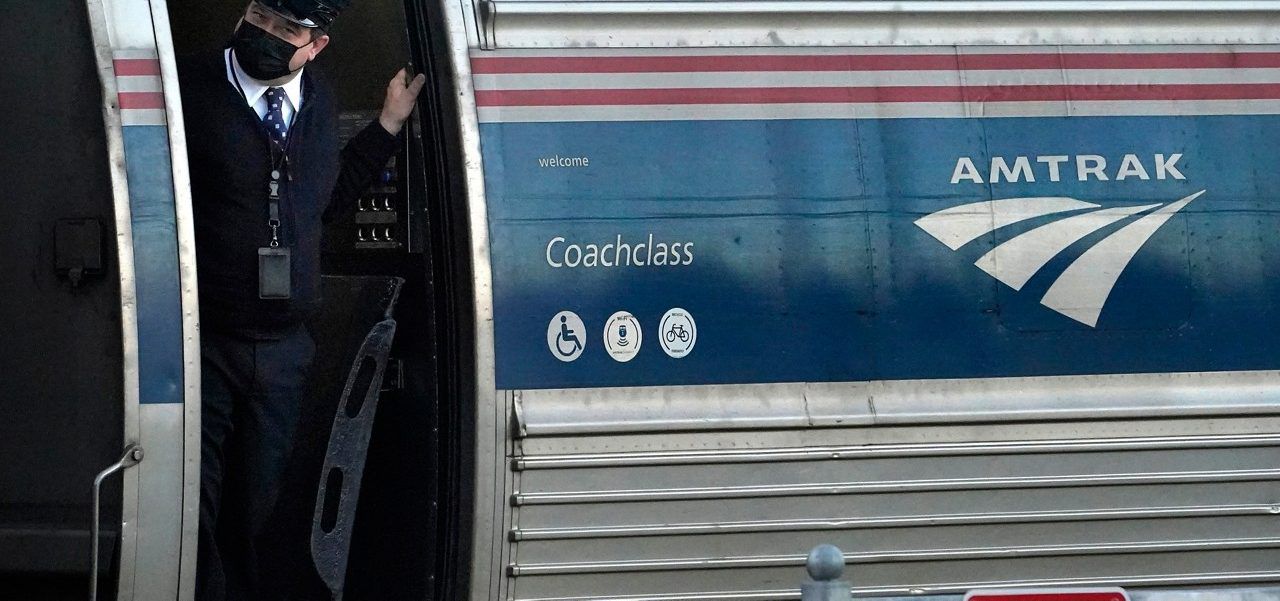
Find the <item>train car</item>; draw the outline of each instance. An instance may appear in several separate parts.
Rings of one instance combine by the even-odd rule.
[[[9,5],[0,25],[4,145],[0,161],[7,198],[0,303],[3,331],[0,359],[0,447],[12,456],[0,470],[0,599],[85,599],[169,600],[194,598],[200,473],[200,324],[187,150],[178,75],[184,57],[221,49],[248,3],[129,0],[45,0]],[[401,149],[353,214],[332,225],[324,245],[326,309],[310,327],[319,344],[317,377],[282,513],[310,524],[314,506],[325,508],[322,526],[363,533],[342,540],[332,565],[352,566],[341,585],[349,598],[457,598],[445,576],[460,568],[446,558],[456,543],[442,535],[463,496],[440,488],[460,488],[456,438],[470,405],[469,296],[469,262],[459,253],[463,205],[445,200],[461,183],[455,153],[438,148],[457,135],[444,68],[442,28],[429,29],[427,15],[440,7],[374,1],[358,4],[336,31],[333,49],[316,68],[329,73],[342,106],[340,135],[347,138],[377,115],[388,78],[410,61],[433,78]],[[365,383],[362,339],[395,303],[394,348],[377,357],[376,427],[371,427],[375,405],[344,404],[368,446],[336,493],[327,489],[334,447],[328,444],[344,383]],[[327,598],[327,584],[307,544],[295,548],[302,567],[281,566],[274,576],[296,580],[297,598]],[[281,519],[280,538],[294,542],[296,520]],[[352,500],[362,482],[363,511],[355,516]]]
[[[194,565],[194,512],[198,491],[198,344],[189,207],[180,200],[184,178],[182,141],[165,121],[180,118],[180,110],[158,91],[172,64],[152,30],[153,20],[164,28],[163,10],[153,15],[146,2],[109,8],[100,2],[32,2],[8,4],[0,24],[5,54],[0,100],[5,140],[0,156],[6,200],[3,251],[3,340],[0,373],[5,419],[0,420],[0,443],[11,458],[0,471],[0,597],[18,599],[86,598],[90,575],[110,573],[121,598],[174,598],[180,589],[180,575]]]
[[[1280,355],[1272,334],[1280,327],[1280,200],[1280,1],[1106,0],[716,1],[496,0],[450,3],[363,0],[344,17],[323,60],[354,127],[376,110],[383,79],[407,58],[430,77],[404,148],[353,217],[327,232],[325,267],[335,283],[376,276],[404,280],[381,393],[341,585],[347,599],[707,601],[798,599],[806,552],[820,542],[842,548],[855,596],[953,601],[974,590],[1126,590],[1135,601],[1280,599]],[[7,396],[0,440],[12,458],[0,470],[0,582],[35,598],[75,598],[86,584],[120,600],[192,598],[199,425],[199,322],[177,56],[221,43],[243,5],[150,0],[48,0],[0,23],[9,50],[0,84],[9,142],[0,154],[13,214],[3,243],[6,334],[0,379]],[[298,506],[328,505],[318,463],[296,469]],[[335,344],[316,379],[331,386],[347,377],[351,352]],[[322,451],[333,413],[327,396],[308,436]],[[306,587],[331,568],[303,552]],[[336,308],[316,328],[339,328],[359,312]]]
[[[1261,2],[558,2],[496,0],[463,7],[453,26],[464,114],[478,314],[477,381],[475,546],[471,598],[532,601],[796,599],[806,550],[825,541],[842,548],[857,596],[926,598],[986,588],[1126,587],[1142,599],[1277,597],[1277,353],[1275,152],[1278,4]]]

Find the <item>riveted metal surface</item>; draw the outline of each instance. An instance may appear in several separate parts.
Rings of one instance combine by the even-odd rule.
[[[1249,40],[1264,43],[1280,42],[1280,22],[1275,1],[1232,1],[1198,2],[1146,0],[1010,2],[1006,1],[908,1],[902,2],[816,1],[652,2],[499,0],[488,3],[488,18],[483,20],[494,48],[717,47],[911,46],[946,44],[1227,44]]]

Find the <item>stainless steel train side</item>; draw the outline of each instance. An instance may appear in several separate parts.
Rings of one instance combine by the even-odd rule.
[[[495,296],[510,274],[503,220],[550,221],[554,217],[497,212],[506,152],[522,138],[491,133],[486,123],[596,122],[613,110],[585,100],[562,114],[551,112],[585,90],[659,88],[625,67],[601,68],[589,76],[558,72],[562,100],[484,105],[499,92],[548,92],[523,70],[473,72],[483,60],[531,57],[564,61],[642,57],[911,52],[937,47],[958,55],[980,46],[987,55],[1036,48],[1206,47],[1233,52],[1231,45],[1280,44],[1280,2],[1047,1],[1043,2],[648,2],[499,0],[445,4],[457,87],[462,110],[461,125],[468,180],[476,303],[477,408],[471,598],[532,601],[796,599],[806,550],[825,541],[845,549],[856,594],[882,597],[962,594],[977,587],[1121,585],[1147,600],[1204,598],[1237,600],[1280,596],[1280,379],[1273,351],[1266,368],[928,378],[619,385],[570,382],[555,388],[502,384],[505,358],[524,359],[497,330],[523,318],[545,328],[547,315],[504,314]],[[735,118],[653,100],[629,133],[662,123]],[[1000,105],[969,101],[958,118],[998,113]],[[569,227],[602,217],[562,203]],[[893,249],[871,235],[864,242],[883,262],[891,264]],[[600,352],[599,320],[588,325],[587,353]],[[690,87],[714,76],[691,66]],[[1077,115],[1069,101],[1043,115]],[[876,118],[850,109],[838,118]],[[620,309],[630,291],[613,288]],[[647,331],[645,352],[658,352]],[[707,152],[728,142],[711,140]]]

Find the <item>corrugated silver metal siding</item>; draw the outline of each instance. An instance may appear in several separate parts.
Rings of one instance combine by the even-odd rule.
[[[796,599],[805,552],[819,542],[835,543],[847,552],[855,587],[865,593],[956,592],[992,583],[1116,583],[1129,586],[1280,582],[1280,438],[1274,435],[1198,436],[1021,443],[1007,440],[1010,425],[968,427],[969,443],[865,444],[867,429],[823,430],[825,446],[719,451],[548,453],[557,448],[661,448],[668,434],[634,435],[612,446],[609,437],[573,437],[546,444],[528,440],[512,463],[517,493],[512,496],[511,598],[522,600],[651,599]],[[902,440],[929,441],[930,428],[903,428]],[[1063,424],[1062,432],[1088,432],[1088,425]],[[744,442],[761,433],[741,432]]]

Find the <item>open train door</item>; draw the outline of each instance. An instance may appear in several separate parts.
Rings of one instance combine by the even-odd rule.
[[[172,139],[170,106],[173,57],[155,41],[169,39],[163,2],[154,11],[147,0],[47,0],[10,5],[0,21],[0,131],[0,179],[5,200],[0,205],[0,344],[0,498],[0,598],[53,600],[94,598],[127,600],[189,598],[193,583],[195,511],[198,491],[198,414],[194,282],[188,218],[174,187],[186,176],[170,162]]]

